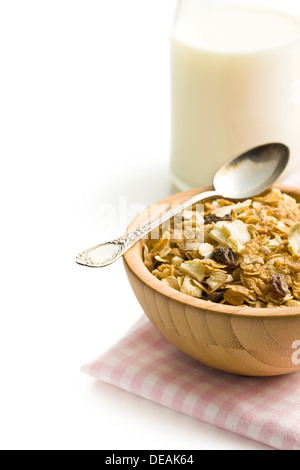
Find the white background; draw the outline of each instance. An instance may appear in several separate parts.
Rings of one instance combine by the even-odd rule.
[[[0,447],[7,449],[267,449],[262,445],[221,430],[96,381],[80,372],[81,365],[95,358],[116,342],[143,313],[129,286],[121,262],[103,270],[91,270],[77,266],[73,261],[77,252],[121,233],[127,223],[141,208],[170,194],[169,169],[170,120],[169,33],[175,6],[174,0],[0,0],[0,69],[1,241],[1,298],[0,351],[1,368],[0,407]],[[108,204],[115,209],[115,218],[107,217]]]

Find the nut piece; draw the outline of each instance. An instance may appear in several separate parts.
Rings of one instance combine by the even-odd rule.
[[[170,276],[162,280],[162,282],[172,288],[178,290],[180,290],[180,287],[178,279],[174,276]]]
[[[211,256],[211,254],[213,251],[214,250],[214,246],[208,243],[203,243],[199,246],[199,250],[198,250],[200,255],[206,258],[207,257]]]
[[[201,298],[202,296],[202,292],[203,292],[202,288],[195,284],[195,282],[190,276],[186,275],[184,279],[183,284],[180,289],[182,293],[198,298]]]
[[[282,194],[280,190],[276,188],[272,188],[265,196],[261,197],[258,197],[252,198],[256,201],[266,203],[274,203],[280,201],[282,198]]]
[[[283,274],[273,274],[270,278],[269,289],[271,294],[275,296],[277,298],[284,298],[288,292],[289,290],[285,277]]]
[[[289,245],[288,243],[288,248],[291,254],[293,255],[300,256],[300,223],[298,222],[291,227],[290,233],[288,239]]]
[[[251,199],[250,199],[243,202],[226,206],[221,207],[214,210],[213,210],[212,214],[216,215],[221,220],[226,220],[223,218],[227,215],[230,215],[233,211],[237,213],[238,214],[242,212],[251,205],[252,201]]]
[[[181,264],[180,266],[180,270],[185,274],[196,280],[201,283],[204,279],[206,270],[204,265],[203,264],[199,259],[194,259],[196,260],[186,261],[187,262]]]
[[[221,286],[225,284],[230,283],[234,280],[233,279],[231,275],[226,273],[226,271],[216,269],[213,272],[207,280],[206,278],[206,284],[213,290],[218,290]]]
[[[221,264],[224,264],[230,267],[234,267],[236,264],[237,260],[232,250],[226,247],[216,247],[213,251],[212,256],[214,260]]]
[[[232,222],[217,222],[214,226],[209,235],[211,239],[217,241],[219,245],[228,247],[232,249],[234,253],[241,254],[244,250],[244,245],[251,240],[251,237],[248,230],[248,226],[240,220],[236,220]]]

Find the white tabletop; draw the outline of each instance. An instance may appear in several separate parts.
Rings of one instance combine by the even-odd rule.
[[[1,230],[1,305],[0,352],[1,364],[0,447],[6,449],[268,449],[264,446],[216,428],[94,380],[80,372],[81,365],[99,355],[116,342],[143,313],[130,288],[121,261],[104,270],[91,270],[77,266],[73,261],[77,252],[121,233],[130,219],[145,206],[169,194],[170,91],[169,76],[169,31],[175,4],[174,0],[50,0],[13,0],[0,3],[0,80]]]

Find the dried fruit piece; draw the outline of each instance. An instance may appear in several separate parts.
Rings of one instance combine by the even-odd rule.
[[[232,250],[226,247],[216,247],[213,251],[212,256],[214,260],[221,264],[224,264],[230,267],[234,267],[236,265],[237,261],[237,260]]]
[[[209,214],[205,219],[204,224],[207,225],[212,223],[216,223],[222,221],[231,221],[233,220],[231,214],[226,214],[226,215],[222,217],[218,217],[218,216],[214,214]]]
[[[220,303],[224,298],[224,291],[215,291],[208,295],[207,300],[208,300],[215,303]]]
[[[270,292],[274,297],[279,299],[285,297],[289,290],[285,277],[283,274],[273,274],[270,278],[269,288]]]

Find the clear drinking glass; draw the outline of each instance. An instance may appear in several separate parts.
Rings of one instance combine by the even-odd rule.
[[[221,164],[255,146],[272,142],[282,142],[290,147],[291,157],[287,172],[295,169],[300,163],[300,0],[179,0],[171,38],[172,90],[172,133],[171,166],[173,183],[180,190],[212,183],[213,176]]]

